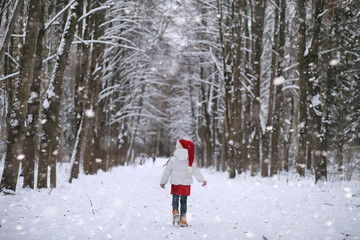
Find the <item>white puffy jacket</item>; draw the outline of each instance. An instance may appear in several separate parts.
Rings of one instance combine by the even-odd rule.
[[[206,180],[201,173],[199,168],[197,167],[195,161],[192,165],[193,170],[192,173],[187,173],[186,169],[189,163],[188,158],[188,149],[176,149],[173,156],[168,163],[165,169],[161,178],[160,184],[167,184],[170,176],[170,184],[179,185],[190,185],[193,183],[192,174],[196,178],[198,182],[202,182]]]

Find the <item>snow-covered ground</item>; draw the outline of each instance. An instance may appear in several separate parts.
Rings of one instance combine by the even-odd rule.
[[[169,184],[163,190],[158,185],[163,169],[162,165],[167,159],[157,159],[155,166],[150,159],[142,166],[118,167],[109,172],[88,176],[82,175],[71,184],[66,182],[68,170],[65,165],[59,168],[58,177],[58,187],[52,190],[48,189],[37,191],[19,188],[15,196],[0,194],[0,240],[33,239],[225,239],[270,239],[308,240],[313,239],[329,240],[348,239],[360,239],[360,185],[358,181],[346,182],[328,182],[314,186],[312,177],[296,179],[295,175],[289,177],[282,175],[276,179],[251,178],[245,175],[240,176],[235,179],[228,179],[227,174],[203,169],[203,174],[208,181],[208,187],[202,187],[197,182],[193,184],[191,196],[188,200],[188,228],[176,228],[171,225],[171,198]]]

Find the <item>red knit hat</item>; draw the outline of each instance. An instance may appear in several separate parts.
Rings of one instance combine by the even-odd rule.
[[[188,150],[189,166],[187,170],[190,174],[192,171],[192,167],[191,167],[193,163],[194,159],[194,146],[193,142],[188,140],[182,139],[178,140],[178,141],[182,146],[183,148]]]

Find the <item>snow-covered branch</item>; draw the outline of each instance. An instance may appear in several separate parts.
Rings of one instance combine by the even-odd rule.
[[[46,22],[44,30],[46,30],[53,24],[55,20],[67,10],[76,0],[73,0],[68,4],[53,18],[47,23]]]

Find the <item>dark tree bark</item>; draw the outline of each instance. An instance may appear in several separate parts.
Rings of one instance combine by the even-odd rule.
[[[298,50],[297,55],[299,64],[298,67],[299,74],[300,98],[300,105],[299,128],[299,140],[298,159],[296,159],[296,165],[297,171],[301,176],[305,176],[306,161],[307,135],[307,81],[306,75],[307,69],[305,56],[306,40],[306,11],[305,0],[297,0],[297,5],[299,21],[299,30],[297,42],[298,42]]]
[[[273,128],[271,149],[271,176],[275,175],[280,170],[282,170],[281,151],[281,134],[282,110],[282,104],[283,100],[282,89],[284,82],[283,70],[284,66],[285,31],[285,17],[286,9],[284,0],[276,0],[276,5],[280,7],[281,13],[276,15],[278,18],[280,14],[280,17],[279,26],[274,30],[280,33],[275,35],[277,39],[275,52],[278,54],[275,72],[277,77],[276,86],[275,103],[273,123]],[[280,11],[280,10],[276,9],[276,12]]]
[[[89,58],[89,53],[90,49],[88,45],[84,43],[77,45],[77,53],[76,57],[77,59],[75,71],[76,72],[75,81],[74,98],[75,118],[74,131],[76,134],[76,141],[77,143],[74,147],[71,159],[71,172],[69,182],[71,183],[73,179],[78,177],[80,170],[80,165],[83,146],[85,132],[84,127],[86,125],[84,114],[84,108],[86,80],[86,76],[88,72]],[[88,21],[88,17],[84,26],[82,20],[78,24],[78,35],[83,38],[88,38],[89,34]],[[83,15],[83,7],[84,3],[83,0],[79,2],[79,10],[78,12],[79,16]],[[82,34],[84,28],[84,34]]]
[[[41,147],[39,159],[38,181],[37,186],[39,188],[47,188],[47,173],[48,165],[50,168],[50,187],[56,187],[56,169],[57,147],[58,126],[59,120],[60,106],[61,94],[62,96],[63,79],[66,65],[72,41],[73,40],[77,24],[79,4],[75,1],[68,16],[58,51],[57,56],[46,97],[44,104],[43,114],[46,121],[43,125],[43,133],[41,139]]]
[[[233,50],[232,69],[233,67],[233,88],[234,90],[232,102],[232,118],[231,123],[232,125],[231,130],[232,140],[234,145],[233,148],[234,153],[235,169],[240,173],[244,171],[241,161],[242,161],[241,156],[243,132],[241,122],[242,124],[242,110],[243,104],[242,100],[241,85],[240,75],[242,54],[241,49],[242,40],[241,31],[242,20],[243,4],[241,0],[237,0],[232,3],[232,36],[234,45]]]
[[[0,189],[7,189],[15,191],[17,183],[20,159],[21,161],[26,157],[24,154],[23,148],[25,137],[25,123],[31,86],[33,81],[33,72],[35,60],[37,40],[39,31],[39,14],[41,10],[41,0],[31,0],[29,6],[29,17],[26,29],[26,34],[20,66],[19,84],[16,87],[14,94],[14,100],[12,104],[12,110],[9,121],[7,124],[8,135],[7,150],[4,169],[1,181]]]
[[[278,114],[279,118],[279,126],[280,136],[278,142],[278,149],[279,153],[283,153],[284,154],[279,154],[278,161],[279,170],[282,171],[282,166],[284,162],[284,168],[288,169],[288,158],[289,142],[290,136],[285,136],[286,133],[284,125],[285,120],[284,119],[284,112],[283,103],[284,105],[283,96],[283,87],[284,83],[277,86],[276,98],[275,109],[276,114]],[[279,38],[279,54],[278,73],[279,77],[283,77],[285,79],[284,73],[283,71],[285,67],[285,53],[286,35],[285,31],[286,27],[286,8],[287,10],[286,0],[280,0],[280,6],[281,10],[280,15]],[[281,131],[282,130],[283,134],[281,137]]]
[[[271,158],[270,176],[276,175],[278,168],[278,148],[279,130],[279,116],[278,112],[279,104],[278,94],[279,94],[278,90],[279,86],[276,84],[275,107],[274,106],[274,102],[271,103],[271,106],[269,104],[269,110],[270,112],[270,106],[273,113],[268,115],[272,116],[271,142],[270,146],[271,152]],[[278,65],[279,57],[278,59],[279,49],[279,9],[275,6],[274,37],[274,42],[272,56],[272,65],[271,84],[273,85],[273,89],[269,89],[274,91],[274,82],[279,75],[278,70]],[[279,7],[279,0],[275,0],[275,5]],[[274,97],[274,92],[269,94]],[[271,100],[274,101],[274,98]]]
[[[208,167],[212,166],[212,153],[211,134],[211,130],[210,115],[208,112],[207,95],[204,84],[202,82],[201,85],[201,92],[202,100],[200,101],[204,102],[203,106],[202,107],[202,111],[204,115],[205,121],[205,125],[199,127],[199,135],[201,139],[202,143],[202,145],[204,148],[205,157],[201,160],[206,159],[206,163],[202,165]]]
[[[253,96],[251,91],[247,90],[245,93],[246,98],[244,103],[243,124],[242,122],[243,127],[244,135],[243,133],[242,149],[241,154],[242,152],[241,160],[242,158],[242,169],[248,170],[251,164],[251,145],[250,147],[251,141],[250,142],[251,135],[251,131],[252,125],[251,118],[252,100]],[[245,77],[250,78],[252,69],[251,68],[251,60],[252,56],[249,51],[245,51],[243,61],[245,64]],[[249,20],[245,20],[245,49],[251,49],[252,43],[251,44],[250,27],[248,22]],[[248,81],[245,81],[247,85],[247,89],[252,89]],[[245,10],[247,7],[246,2],[244,2],[245,6]]]
[[[251,175],[254,177],[259,170],[260,160],[260,139],[261,135],[260,116],[260,94],[261,72],[261,57],[263,49],[262,42],[265,14],[265,0],[253,1],[253,17],[254,21],[252,27],[252,31],[253,49],[252,47],[253,55],[252,62],[254,79],[253,80],[253,94],[254,94],[252,114],[253,127],[254,137],[252,144],[252,158]]]
[[[34,175],[35,163],[38,147],[38,140],[39,119],[40,105],[40,86],[42,70],[43,52],[44,39],[45,35],[44,26],[44,3],[41,7],[41,12],[39,16],[40,29],[36,49],[36,54],[34,68],[34,81],[31,87],[31,95],[29,101],[28,115],[27,126],[27,131],[24,148],[26,157],[23,162],[23,167],[24,177],[23,188],[27,187],[34,188]]]
[[[91,109],[95,115],[91,118],[88,119],[87,137],[87,141],[86,145],[90,144],[93,146],[85,146],[89,148],[89,151],[85,151],[91,156],[88,156],[89,169],[88,173],[95,174],[99,168],[105,168],[107,159],[105,159],[104,153],[104,149],[102,146],[104,137],[103,134],[103,130],[105,129],[103,119],[105,115],[103,112],[104,111],[103,102],[99,102],[99,94],[101,91],[102,82],[101,81],[102,67],[103,44],[93,43],[93,50],[91,53],[89,89],[95,89],[91,93],[90,97],[86,100],[88,101],[86,109],[88,110]],[[94,28],[93,27],[94,33],[93,39],[97,40],[103,35],[104,31],[104,27],[100,27],[104,20],[105,14],[105,10],[95,12],[92,16],[91,16]],[[92,8],[98,8],[103,1],[98,2],[94,2]]]
[[[224,119],[225,125],[225,129],[226,145],[224,145],[225,149],[224,150],[228,152],[228,158],[225,159],[228,161],[229,175],[230,178],[235,178],[236,174],[234,154],[234,144],[232,130],[231,115],[232,103],[231,99],[232,83],[232,77],[231,66],[232,62],[231,43],[230,41],[224,41],[223,56],[224,71],[225,93],[224,101],[225,103]],[[230,27],[230,20],[226,19],[225,25]]]
[[[232,158],[233,153],[233,149],[230,141],[230,111],[231,107],[230,104],[231,97],[230,93],[231,89],[230,87],[231,77],[231,54],[230,56],[231,47],[229,42],[226,38],[225,35],[230,24],[229,16],[225,16],[225,23],[223,17],[223,7],[219,0],[217,2],[218,12],[220,17],[218,22],[219,24],[219,36],[222,55],[223,72],[224,86],[224,102],[225,106],[224,117],[224,130],[222,140],[221,158],[222,164],[222,169],[226,169],[226,165],[227,161],[228,163],[229,178],[234,178],[236,173],[235,170],[235,164]]]
[[[326,180],[327,178],[327,162],[325,145],[325,136],[326,134],[324,125],[322,119],[324,112],[324,108],[323,103],[324,95],[322,91],[321,86],[323,80],[319,73],[319,67],[320,65],[319,56],[321,40],[321,32],[322,16],[324,4],[324,0],[316,0],[315,5],[314,27],[312,39],[312,45],[311,45],[308,57],[309,67],[308,73],[310,89],[312,100],[312,104],[310,108],[310,115],[312,123],[312,138],[313,154],[315,169],[315,184],[319,179]]]
[[[201,108],[203,116],[203,119],[201,123],[202,126],[199,126],[199,130],[201,129],[201,133],[199,132],[199,136],[202,135],[201,142],[201,146],[203,149],[204,157],[199,161],[204,161],[204,166],[209,167],[213,165],[214,146],[213,145],[214,134],[212,126],[212,113],[209,108],[209,104],[213,102],[210,98],[214,92],[213,88],[202,82],[200,85],[201,101],[203,103]],[[212,68],[206,62],[206,58],[202,57],[199,57],[200,67],[200,79],[204,80],[207,79],[212,72]],[[201,21],[201,25],[203,29],[207,29],[208,25],[207,18],[208,10],[201,1],[197,0],[196,3],[197,8],[200,13]],[[212,41],[209,39],[207,39],[208,35],[200,31],[197,35],[200,41]],[[204,44],[200,44],[202,50],[201,51],[205,53],[211,51],[208,45]]]

